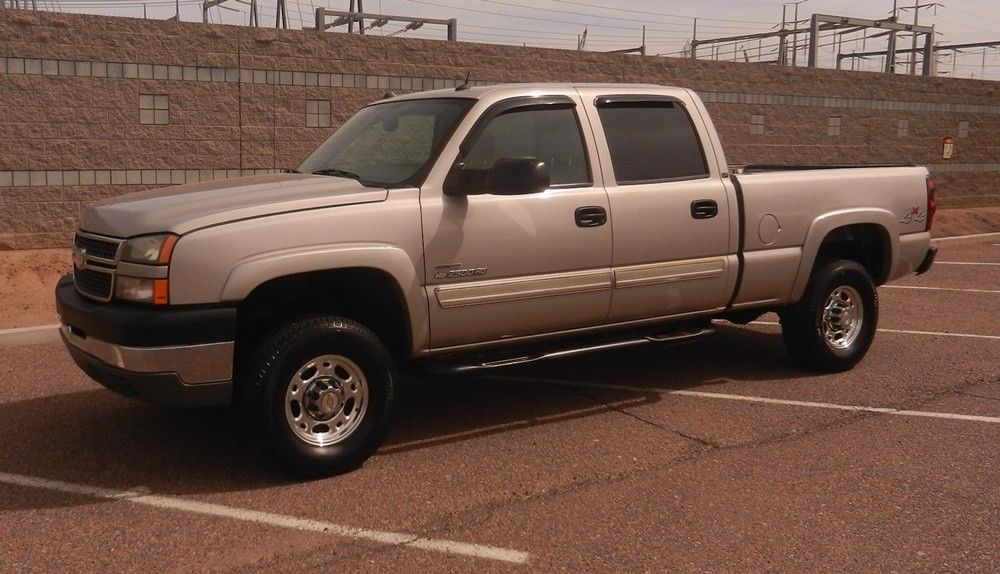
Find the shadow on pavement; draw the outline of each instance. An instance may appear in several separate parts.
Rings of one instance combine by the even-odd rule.
[[[161,494],[185,495],[252,490],[296,482],[266,462],[243,440],[240,419],[234,409],[175,410],[156,408],[98,389],[0,405],[0,471],[112,488],[149,490]],[[503,382],[487,376],[405,381],[397,421],[378,457],[388,456],[527,428],[538,427],[658,402],[664,398],[659,392],[639,392],[633,389],[605,390],[600,402],[567,386],[531,382],[544,379],[638,386],[667,390],[701,387],[720,380],[773,380],[806,376],[792,366],[778,335],[723,328],[717,335],[694,344],[679,346],[658,346],[624,352],[602,354],[490,373],[525,379]],[[95,503],[75,497],[21,496],[0,498],[0,511]]]

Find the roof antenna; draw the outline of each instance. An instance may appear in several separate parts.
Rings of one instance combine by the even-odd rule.
[[[390,90],[384,93],[382,99],[390,99],[397,96],[396,95],[396,94]]]
[[[455,91],[461,91],[469,89],[471,87],[470,84],[471,69],[467,70],[467,74],[465,79],[463,83],[455,88]]]

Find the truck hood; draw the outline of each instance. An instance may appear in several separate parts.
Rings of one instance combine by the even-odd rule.
[[[82,215],[81,230],[102,235],[125,238],[137,235],[164,232],[182,234],[196,229],[234,221],[288,212],[343,205],[384,201],[388,193],[387,189],[367,187],[352,179],[306,174],[270,174],[153,189],[112,198],[94,203]]]

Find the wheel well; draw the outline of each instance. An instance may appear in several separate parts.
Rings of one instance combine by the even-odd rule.
[[[846,259],[855,261],[865,267],[877,285],[884,284],[891,270],[891,246],[888,233],[885,228],[877,224],[853,224],[834,229],[825,236],[817,254],[814,269],[823,259]]]
[[[252,352],[266,335],[281,325],[300,317],[321,314],[338,315],[355,320],[375,332],[396,359],[402,361],[409,357],[411,349],[411,333],[408,313],[401,291],[393,278],[383,271],[370,268],[347,268],[295,274],[270,280],[255,288],[237,308],[237,354]]]

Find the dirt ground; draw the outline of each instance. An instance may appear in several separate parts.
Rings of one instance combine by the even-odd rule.
[[[54,324],[58,321],[52,295],[56,283],[61,276],[71,271],[71,258],[69,249],[0,251],[0,329]],[[1000,207],[944,209],[937,212],[933,233],[934,237],[1000,232]]]

